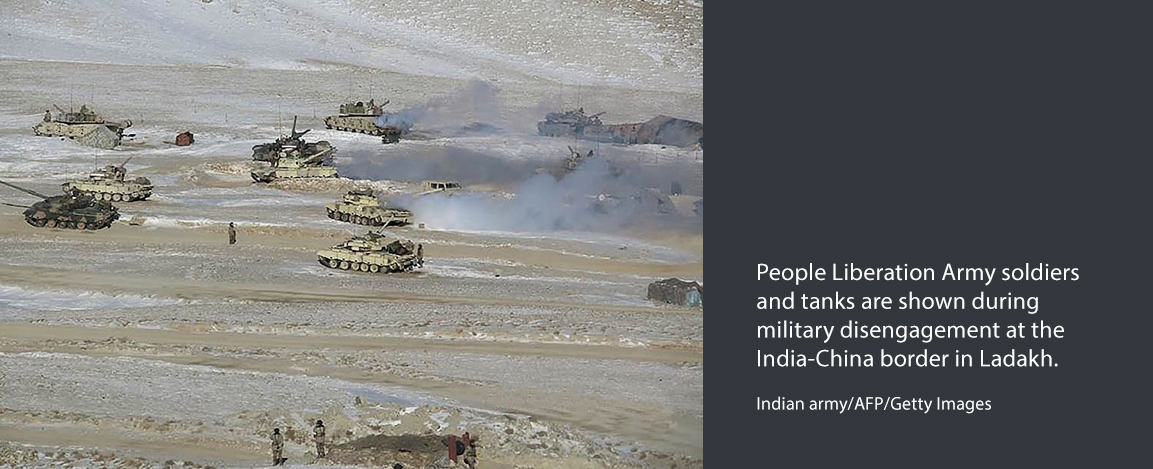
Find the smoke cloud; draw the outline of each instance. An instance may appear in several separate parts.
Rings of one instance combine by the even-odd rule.
[[[463,88],[448,96],[433,99],[426,103],[396,112],[386,112],[376,118],[375,123],[382,127],[392,126],[406,130],[413,129],[423,132],[444,135],[473,131],[495,132],[501,117],[501,105],[498,97],[499,89],[488,82],[474,80],[467,83]]]

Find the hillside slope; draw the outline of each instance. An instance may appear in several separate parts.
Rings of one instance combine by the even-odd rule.
[[[702,28],[703,6],[700,0],[569,0],[526,1],[510,0],[388,0],[143,0],[136,2],[16,0],[1,3],[0,58],[152,65],[218,65],[255,68],[288,69],[359,66],[410,74],[505,81],[547,81],[567,84],[604,85],[651,89],[700,89],[702,82]]]

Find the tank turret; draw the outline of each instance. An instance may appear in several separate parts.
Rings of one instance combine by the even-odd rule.
[[[410,241],[391,238],[379,232],[370,232],[363,235],[355,236],[328,249],[317,252],[319,262],[329,268],[377,273],[382,272],[386,273],[410,271],[423,264],[423,249]]]
[[[546,114],[545,120],[538,123],[538,133],[543,136],[563,137],[568,136],[579,136],[583,134],[586,128],[599,128],[603,126],[599,117],[606,112],[602,112],[587,116],[582,108],[575,110],[552,112]]]
[[[119,212],[110,202],[98,200],[93,196],[75,189],[66,195],[48,196],[29,190],[1,180],[0,184],[10,187],[42,199],[44,199],[29,206],[5,203],[5,205],[27,208],[23,213],[27,223],[36,227],[93,230],[109,227],[119,217]]]

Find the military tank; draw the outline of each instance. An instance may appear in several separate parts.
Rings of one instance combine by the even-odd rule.
[[[253,146],[253,160],[269,162],[270,168],[252,171],[251,176],[254,181],[266,183],[279,179],[308,178],[334,178],[338,176],[331,159],[337,150],[326,141],[308,143],[302,137],[311,129],[300,132],[296,131],[296,117],[290,135],[278,138],[275,142]]]
[[[583,108],[575,110],[546,113],[545,121],[538,122],[538,133],[543,136],[559,137],[578,136],[583,135],[586,127],[600,127],[603,125],[599,118],[604,112],[591,115],[586,115]]]
[[[126,180],[126,172],[125,165],[131,160],[131,156],[120,165],[108,165],[97,171],[90,173],[87,179],[66,182],[61,186],[64,193],[69,194],[76,191],[90,195],[101,201],[124,202],[141,201],[146,199],[152,195],[153,185],[149,179],[142,177]]]
[[[109,202],[98,200],[94,197],[76,190],[66,195],[48,196],[0,180],[4,185],[43,199],[29,206],[5,203],[7,205],[26,209],[23,213],[27,223],[36,227],[93,230],[109,227],[119,216],[118,209]]]
[[[389,237],[381,233],[370,231],[363,235],[353,237],[329,249],[317,251],[318,261],[324,266],[335,269],[377,273],[388,273],[410,271],[424,264],[422,249],[416,246],[412,242]]]
[[[378,125],[378,119],[383,113],[382,109],[389,101],[385,101],[378,106],[373,99],[367,103],[361,102],[341,104],[339,115],[327,116],[324,121],[327,128],[342,131],[360,133],[382,137],[382,143],[397,143],[401,135],[409,129],[400,126],[390,125]]]
[[[412,223],[412,213],[408,210],[386,207],[370,188],[349,191],[341,200],[326,205],[327,214],[329,218],[336,220],[363,225],[378,226],[400,226]]]
[[[89,109],[86,105],[82,105],[78,112],[71,112],[65,111],[57,106],[53,105],[57,111],[55,115],[50,111],[45,112],[44,120],[33,128],[35,135],[40,136],[76,138],[85,136],[103,126],[115,133],[117,137],[122,137],[124,129],[132,125],[131,120],[117,121],[119,122],[106,121],[97,113]]]

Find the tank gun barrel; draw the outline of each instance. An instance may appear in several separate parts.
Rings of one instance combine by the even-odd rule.
[[[7,205],[5,206],[10,206],[20,208],[31,209],[31,207],[29,206],[8,203],[4,202],[0,202],[0,204]]]
[[[7,186],[40,198],[44,199],[48,199],[49,197],[29,189],[26,189],[4,181],[0,181],[0,184]]]
[[[130,156],[122,163],[118,166],[119,168],[124,169],[126,164],[135,156]]]
[[[57,111],[61,113],[65,113],[65,111],[57,105],[55,104],[53,104],[53,106]]]
[[[608,111],[604,111],[588,116],[590,119],[598,117],[606,113]]]

